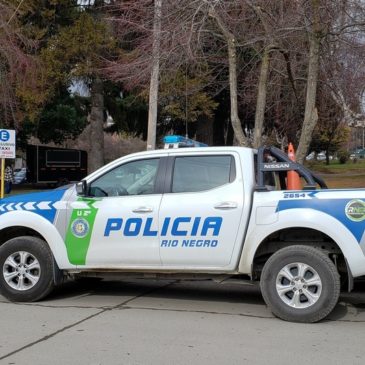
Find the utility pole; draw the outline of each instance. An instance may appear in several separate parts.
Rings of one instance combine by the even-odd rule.
[[[147,144],[147,150],[151,150],[155,149],[156,145],[157,114],[158,108],[158,99],[159,77],[159,69],[160,49],[161,27],[162,0],[155,0],[154,5],[154,14],[153,37],[152,62],[152,67],[150,83],[149,104],[148,121]]]

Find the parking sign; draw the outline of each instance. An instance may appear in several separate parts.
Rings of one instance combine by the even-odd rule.
[[[10,130],[0,129],[0,159],[8,159],[15,158],[16,156],[16,145],[15,134],[15,130]]]

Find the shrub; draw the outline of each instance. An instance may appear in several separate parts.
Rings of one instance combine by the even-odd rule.
[[[338,156],[340,164],[345,164],[349,159],[350,155],[348,151],[344,150],[341,150],[338,152]]]

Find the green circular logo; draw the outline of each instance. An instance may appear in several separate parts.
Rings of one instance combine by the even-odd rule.
[[[358,222],[365,220],[365,202],[362,200],[355,199],[357,200],[351,200],[346,206],[345,211],[346,215],[349,219],[353,221]]]

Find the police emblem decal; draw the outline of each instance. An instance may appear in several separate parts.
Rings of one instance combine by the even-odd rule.
[[[351,220],[355,222],[360,222],[364,220],[365,220],[365,203],[363,200],[355,199],[356,200],[352,200],[346,205],[345,212],[346,216]]]
[[[71,226],[71,228],[73,235],[79,238],[83,238],[88,234],[89,230],[89,224],[86,220],[82,218],[77,218],[79,219],[74,220]]]

